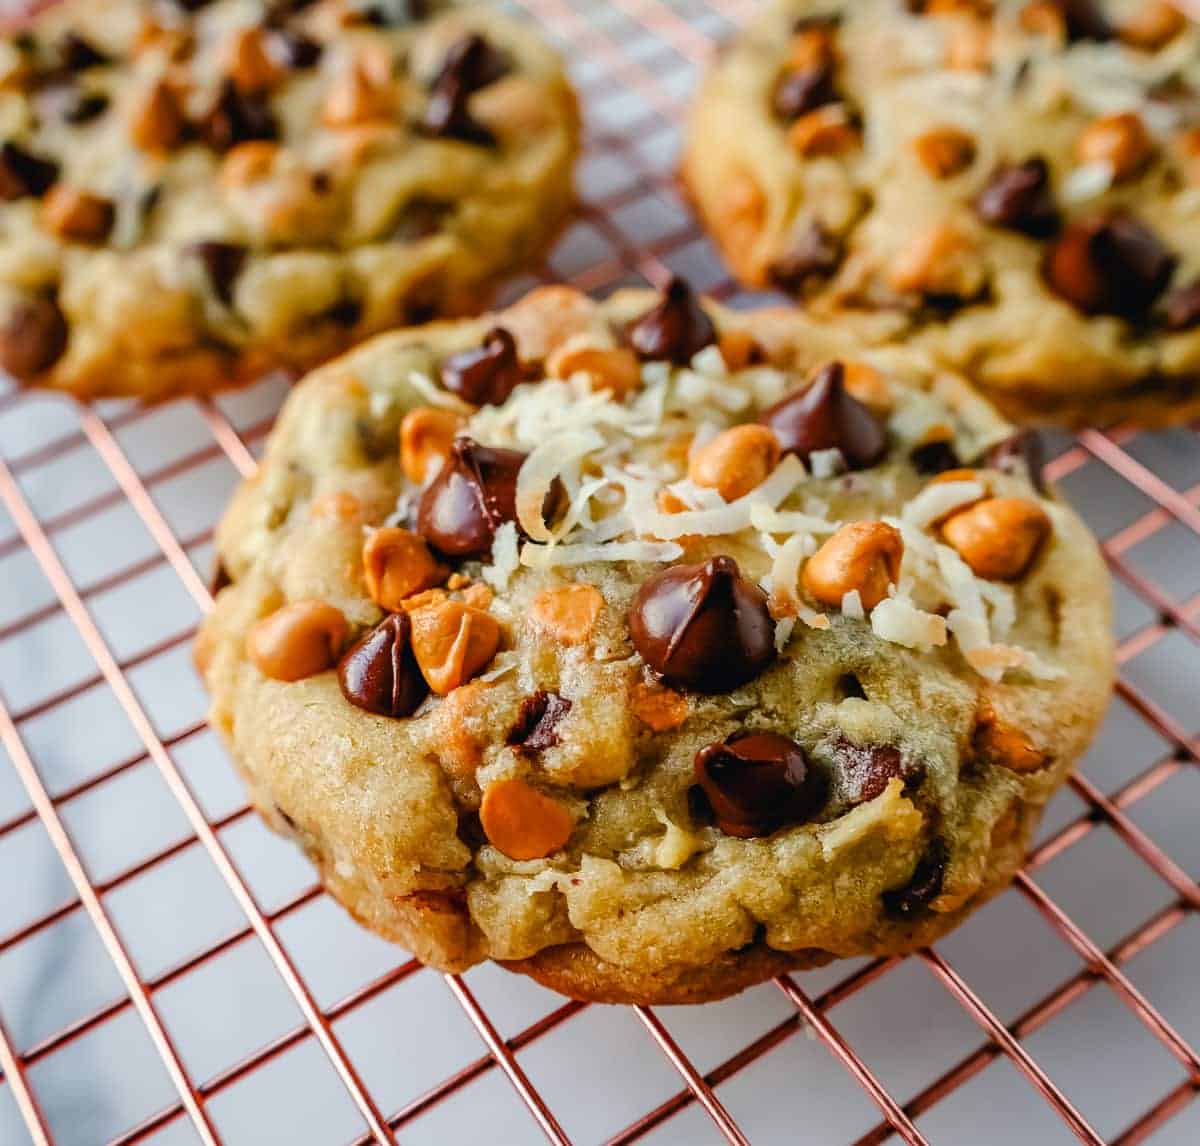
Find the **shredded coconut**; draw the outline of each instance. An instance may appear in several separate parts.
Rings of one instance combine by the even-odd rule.
[[[982,498],[986,492],[982,484],[976,481],[950,481],[930,483],[905,506],[902,512],[902,520],[918,528],[924,528],[949,515],[959,508]]]
[[[873,632],[881,639],[920,651],[926,651],[946,644],[947,636],[946,622],[941,617],[918,609],[905,599],[893,596],[882,601],[872,610],[871,623]]]

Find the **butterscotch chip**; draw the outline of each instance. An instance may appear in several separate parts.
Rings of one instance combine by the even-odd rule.
[[[953,127],[942,127],[925,132],[913,141],[913,148],[922,165],[935,179],[946,179],[960,173],[973,163],[976,152],[975,140],[969,133]]]
[[[411,481],[419,483],[424,481],[449,457],[451,445],[462,424],[462,417],[450,411],[429,407],[417,407],[406,414],[401,422],[400,437],[400,460],[406,476]]]
[[[227,73],[239,90],[249,93],[257,93],[271,88],[280,77],[282,70],[268,54],[264,32],[258,28],[243,28],[234,33],[227,48]]]
[[[985,499],[950,517],[941,527],[947,542],[954,547],[978,576],[996,580],[1016,580],[1025,574],[1051,529],[1050,519],[1038,504],[1024,499],[1005,497]]]
[[[744,329],[733,328],[721,332],[718,341],[718,347],[727,369],[732,372],[741,370],[755,363],[762,353],[752,334]]]
[[[280,150],[278,143],[262,140],[252,140],[237,145],[229,151],[222,162],[220,178],[223,185],[230,188],[247,186],[267,178],[271,173]]]
[[[586,375],[593,389],[610,391],[619,399],[637,389],[641,383],[641,366],[635,354],[628,349],[596,346],[584,335],[569,340],[555,350],[547,361],[547,371],[552,378],[567,379],[578,373]]]
[[[284,682],[293,682],[327,670],[333,666],[346,640],[348,628],[344,615],[337,609],[324,602],[311,600],[294,602],[284,606],[255,624],[247,636],[246,649],[249,658],[264,676]]]
[[[166,150],[175,146],[182,141],[186,124],[183,109],[178,95],[167,81],[159,80],[137,99],[132,110],[129,126],[130,133],[135,145],[143,150],[153,152]]]
[[[603,598],[596,588],[587,584],[577,583],[544,590],[534,600],[530,615],[533,624],[559,643],[569,645],[583,644],[593,633],[603,607]]]
[[[484,793],[480,813],[481,823],[489,841],[511,859],[520,860],[540,859],[564,848],[575,826],[568,809],[519,779],[505,779],[490,785]]]
[[[985,704],[980,712],[973,736],[974,750],[986,761],[1022,773],[1037,771],[1051,764],[1051,755],[1037,747],[1029,736],[1022,730],[1000,719],[989,704]]]
[[[406,599],[439,585],[445,580],[449,570],[438,562],[422,538],[408,530],[392,527],[375,529],[367,536],[362,552],[363,569],[368,591],[374,602],[390,612],[401,609]]]
[[[488,613],[458,601],[446,600],[414,609],[409,612],[412,626],[412,648],[421,671],[432,690],[439,695],[446,695],[484,670],[493,658],[500,644],[501,634],[499,623]]]
[[[727,501],[732,501],[749,493],[764,482],[781,459],[782,449],[774,433],[768,426],[747,424],[727,429],[693,451],[689,461],[688,474],[693,482],[702,487],[714,489]]]
[[[895,527],[881,521],[859,521],[843,526],[829,538],[804,566],[803,582],[806,592],[821,604],[840,608],[846,593],[857,592],[863,608],[869,611],[887,596],[889,587],[898,581],[904,546],[900,533]]]
[[[65,239],[94,243],[103,241],[111,230],[115,216],[115,208],[111,200],[89,192],[57,184],[48,191],[43,201],[43,222],[48,229]]]
[[[861,143],[860,133],[845,108],[838,105],[830,105],[805,114],[795,121],[789,130],[788,143],[794,151],[803,157],[838,156],[858,149]]]
[[[635,716],[655,732],[664,732],[680,726],[688,719],[689,705],[685,696],[665,686],[638,681],[630,689],[630,705]]]

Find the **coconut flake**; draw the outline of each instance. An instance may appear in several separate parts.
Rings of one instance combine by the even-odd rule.
[[[568,432],[548,439],[534,449],[521,465],[517,478],[515,498],[517,518],[525,532],[531,539],[544,542],[553,540],[557,535],[546,525],[543,515],[543,507],[556,479],[565,479],[581,459],[605,444],[602,436],[595,430]]]
[[[900,596],[883,599],[873,610],[871,616],[871,628],[880,639],[922,651],[945,645],[947,639],[945,619],[919,609]]]
[[[774,641],[776,652],[781,654],[787,645],[795,628],[796,620],[791,617],[783,617],[776,622],[775,626]]]
[[[798,511],[780,511],[763,504],[757,504],[751,507],[750,520],[753,527],[766,533],[794,533],[798,532],[824,534],[835,532],[840,526],[840,522],[830,521],[825,518]]]
[[[797,616],[803,604],[798,595],[797,590],[801,566],[813,550],[812,538],[805,534],[796,533],[781,545],[774,558],[768,581],[773,613],[785,616]]]
[[[1115,171],[1109,162],[1100,161],[1082,165],[1073,169],[1063,182],[1060,197],[1067,203],[1075,204],[1096,198],[1108,191],[1112,185]]]
[[[949,481],[931,483],[904,506],[901,516],[904,522],[922,529],[952,513],[959,508],[985,496],[986,489],[979,481]]]
[[[862,620],[866,617],[859,590],[853,589],[846,592],[842,597],[841,608],[843,615],[851,619]]]
[[[519,566],[517,525],[510,521],[502,524],[496,532],[493,543],[491,564],[482,567],[481,575],[486,582],[499,590],[507,588],[512,575]]]
[[[846,472],[848,468],[843,454],[839,448],[812,451],[809,457],[809,464],[814,478],[823,479],[835,477]]]
[[[550,545],[542,546],[527,544],[521,549],[520,564],[532,568],[548,568],[580,565],[595,562],[613,562],[622,561],[656,563],[665,563],[675,560],[683,554],[683,548],[675,543],[634,540],[597,544],[587,543]]]

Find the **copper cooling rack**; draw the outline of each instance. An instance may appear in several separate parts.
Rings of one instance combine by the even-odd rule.
[[[287,384],[272,378],[243,393],[151,409],[116,402],[85,409],[53,396],[0,391],[0,738],[8,756],[0,781],[0,1141],[49,1143],[567,1141],[954,1143],[1200,1143],[1200,1011],[1196,809],[1200,807],[1200,444],[1192,428],[1154,436],[1128,428],[1056,438],[1051,473],[1101,536],[1117,587],[1120,682],[1105,733],[1058,801],[1016,885],[940,945],[909,960],[858,961],[777,980],[726,1003],[696,1010],[586,1008],[489,967],[442,978],[354,927],[312,881],[312,871],[257,823],[203,718],[203,698],[186,662],[197,618],[212,604],[205,582],[213,524],[235,480],[250,473]],[[673,181],[679,122],[699,66],[753,6],[741,0],[525,0],[521,5],[565,50],[586,105],[587,149],[579,180],[584,202],[565,240],[538,274],[510,287],[513,296],[536,281],[569,280],[591,291],[678,271],[712,294],[743,303],[682,204]]]

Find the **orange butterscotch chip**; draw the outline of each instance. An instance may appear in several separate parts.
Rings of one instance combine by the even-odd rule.
[[[314,498],[309,507],[310,516],[317,519],[351,522],[361,517],[363,510],[362,502],[354,495],[346,490],[326,492]]]
[[[976,153],[975,139],[968,133],[955,127],[946,126],[932,129],[915,138],[912,145],[918,160],[932,177],[941,180],[950,178],[966,169],[973,163]]]
[[[973,745],[976,752],[986,761],[1022,773],[1037,771],[1051,762],[1051,756],[1038,748],[1024,731],[1000,719],[986,701],[981,708],[973,735]]]
[[[395,114],[396,96],[394,88],[370,60],[360,60],[331,86],[322,107],[321,119],[327,126],[342,127],[389,119]]]
[[[565,380],[581,373],[587,376],[593,390],[611,392],[618,400],[641,386],[641,366],[635,354],[630,349],[597,346],[583,335],[570,338],[550,355],[547,361],[547,369],[550,377]]]
[[[833,104],[818,108],[799,117],[790,127],[788,133],[789,146],[798,154],[809,158],[819,156],[838,156],[857,149],[861,142],[861,134],[842,105]]]
[[[184,113],[179,97],[173,87],[163,80],[159,80],[137,100],[132,109],[129,121],[129,129],[135,145],[142,150],[154,152],[170,149],[182,140],[186,124]]]
[[[1154,141],[1138,113],[1128,111],[1102,117],[1092,122],[1080,135],[1075,145],[1075,157],[1081,164],[1102,164],[1108,167],[1115,182],[1127,179],[1138,172],[1150,159],[1154,151]]]
[[[718,348],[728,372],[737,372],[763,359],[764,355],[752,334],[748,330],[736,328],[723,331],[718,338]]]
[[[402,420],[400,430],[400,462],[406,477],[415,484],[424,482],[435,465],[439,468],[449,455],[454,438],[462,424],[461,416],[451,411],[428,407],[417,407],[407,413]]]
[[[478,609],[487,610],[493,602],[494,594],[491,588],[483,582],[474,582],[462,587],[461,601],[466,604]]]
[[[86,191],[56,184],[47,191],[42,204],[42,220],[47,229],[62,238],[83,242],[100,242],[108,236],[114,221],[115,209],[111,200]]]
[[[688,477],[698,486],[715,489],[727,503],[744,496],[762,484],[779,463],[782,451],[774,432],[768,427],[753,422],[726,429],[693,451],[689,460]]]
[[[572,815],[563,805],[519,779],[503,779],[489,786],[484,793],[480,810],[480,820],[485,834],[493,846],[510,858],[516,860],[531,860],[544,858],[564,848],[575,826]]]
[[[238,144],[229,151],[222,162],[219,178],[222,185],[228,188],[248,186],[265,179],[271,174],[280,149],[277,143],[265,140],[252,140]]]
[[[941,527],[944,539],[955,549],[977,576],[991,580],[1015,581],[1025,574],[1052,528],[1049,516],[1035,503],[1024,499],[1004,497],[980,501],[950,517]]]
[[[422,538],[408,530],[392,527],[384,527],[371,532],[365,540],[362,551],[364,574],[369,595],[375,603],[390,611],[399,611],[405,599],[441,584],[448,574],[447,568],[438,562]]]
[[[860,361],[851,360],[843,362],[844,384],[850,395],[877,414],[885,414],[891,411],[895,403],[895,393],[892,385],[885,375],[871,365]]]
[[[455,600],[445,600],[410,611],[412,649],[419,668],[433,691],[439,695],[446,695],[479,674],[492,660],[500,645],[501,631],[498,621],[488,613]]]
[[[246,639],[246,654],[262,674],[274,680],[292,682],[323,672],[335,664],[348,634],[348,624],[340,610],[322,601],[307,600],[290,603],[257,622],[250,630]]]
[[[272,87],[282,74],[282,70],[267,53],[264,33],[257,27],[241,28],[232,36],[226,50],[226,72],[239,91],[246,93],[262,92]]]
[[[879,521],[856,521],[843,526],[823,544],[804,566],[802,580],[805,591],[823,605],[839,608],[846,593],[857,591],[863,608],[869,612],[887,596],[889,587],[898,581],[904,548],[900,532],[889,524]]]
[[[586,642],[594,630],[603,607],[603,597],[594,586],[582,582],[543,590],[534,600],[530,613],[530,619],[534,625],[562,644],[574,645]]]
[[[630,695],[630,707],[635,716],[655,732],[667,731],[683,724],[689,716],[689,705],[685,696],[661,685],[640,681],[633,685]]]

